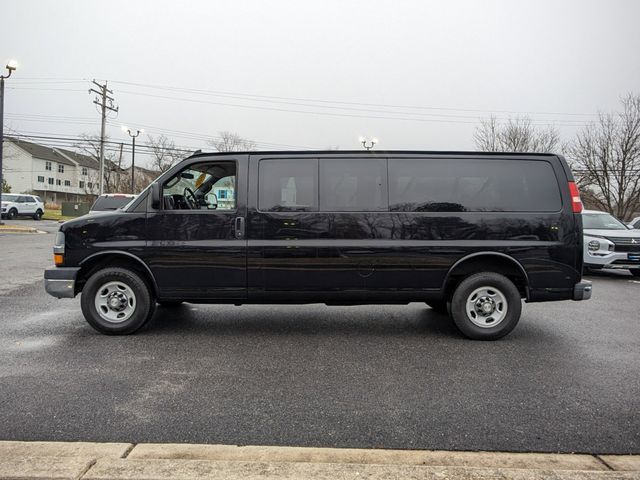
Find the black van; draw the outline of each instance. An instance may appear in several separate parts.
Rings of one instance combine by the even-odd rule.
[[[192,155],[165,173],[122,211],[91,214],[62,224],[54,246],[55,267],[45,270],[45,291],[58,298],[73,297],[82,291],[81,306],[86,320],[102,334],[128,334],[140,329],[153,315],[156,305],[173,306],[182,303],[267,303],[344,305],[425,302],[438,312],[449,313],[462,333],[472,339],[498,339],[515,328],[521,313],[521,299],[531,302],[590,298],[591,284],[582,280],[582,205],[570,170],[562,156],[546,154],[512,154],[398,151],[308,151],[300,152],[259,152]]]

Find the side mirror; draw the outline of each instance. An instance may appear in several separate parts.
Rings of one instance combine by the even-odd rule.
[[[216,210],[218,206],[218,199],[216,194],[214,193],[210,193],[209,196],[210,203],[208,204],[208,208],[214,210]]]
[[[151,207],[154,209],[159,210],[160,208],[160,187],[159,183],[155,182],[157,183],[152,183],[151,188],[150,195],[151,193]]]

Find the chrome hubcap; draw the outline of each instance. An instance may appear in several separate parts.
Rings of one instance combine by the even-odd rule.
[[[111,323],[120,323],[129,319],[135,310],[136,304],[136,298],[134,293],[128,285],[118,281],[105,283],[97,292],[95,298],[95,307],[100,316],[105,320]]]
[[[466,303],[466,310],[469,320],[474,324],[480,327],[485,328],[495,327],[504,320],[506,316],[508,304],[505,296],[498,288],[485,286],[474,290],[469,296]]]

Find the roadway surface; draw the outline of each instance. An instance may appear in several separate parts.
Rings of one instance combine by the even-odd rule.
[[[44,293],[40,272],[50,261],[55,223],[19,221],[23,225],[36,225],[48,234],[0,234],[0,406],[0,440],[73,440],[139,442],[171,442],[385,448],[611,453],[640,453],[640,282],[624,272],[592,276],[595,297],[589,301],[524,305],[522,321],[511,335],[498,342],[474,342],[461,338],[448,319],[421,305],[370,307],[185,305],[176,309],[159,308],[153,322],[136,336],[110,337],[97,334],[83,321],[78,300],[55,300]]]

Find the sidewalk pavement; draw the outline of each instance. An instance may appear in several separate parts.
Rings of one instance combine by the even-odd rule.
[[[0,226],[0,233],[46,233],[35,228],[15,225],[10,225],[4,224]]]
[[[0,479],[165,480],[217,479],[222,480],[298,480],[302,479],[333,480],[446,479],[459,480],[633,480],[640,480],[640,455],[609,455],[434,451],[341,449],[323,448],[175,444],[86,443],[82,442],[26,442],[0,441]]]

